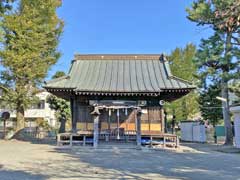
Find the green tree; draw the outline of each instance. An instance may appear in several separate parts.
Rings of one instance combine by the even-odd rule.
[[[235,95],[239,97],[240,99],[240,83],[239,82],[235,82],[235,83],[231,88],[232,92],[236,94]]]
[[[13,4],[14,0],[1,0],[0,3],[0,41],[2,41],[3,35],[2,22],[2,18],[4,14],[12,9],[12,2]],[[1,61],[0,63],[1,65]]]
[[[199,101],[200,109],[202,117],[206,120],[207,120],[214,126],[221,120],[223,119],[221,101],[217,100],[216,97],[221,95],[221,91],[220,82],[216,82],[216,83],[210,85],[205,89],[204,89],[200,92]]]
[[[60,55],[57,49],[58,42],[63,28],[63,22],[57,17],[56,10],[61,4],[59,0],[21,0],[18,7],[13,12],[3,15],[2,26],[4,32],[3,37],[2,48],[0,51],[0,57],[4,70],[1,74],[1,81],[7,89],[6,100],[14,104],[16,110],[17,122],[17,130],[24,128],[24,112],[25,110],[31,102],[36,92],[35,87],[38,87],[42,82],[47,73],[49,67],[55,64]]]
[[[191,82],[196,80],[194,74],[196,74],[197,70],[196,65],[195,65],[193,60],[196,52],[196,48],[193,44],[189,44],[185,46],[187,47],[181,48],[176,48],[171,54],[168,58],[170,62],[170,66],[173,74],[174,75],[183,79],[187,80]],[[167,110],[168,114],[175,114],[176,118],[177,121],[184,120],[194,117],[195,114],[199,112],[198,104],[197,100],[199,95],[195,92],[191,92],[191,93],[171,103],[167,106]]]
[[[12,5],[11,7],[12,3],[16,0],[1,0],[0,3],[0,15],[2,15],[7,11],[12,9]]]
[[[51,109],[55,110],[56,113],[55,114],[57,118],[60,123],[59,133],[64,133],[66,128],[65,128],[67,120],[70,120],[71,116],[70,103],[65,100],[57,97],[53,95],[49,95],[51,96],[48,96],[47,101],[49,104]],[[65,74],[65,73],[61,71],[57,71],[53,76],[52,79],[58,78],[66,75]]]
[[[240,25],[240,4],[239,0],[197,0],[192,4],[191,8],[187,9],[188,14],[188,18],[192,21],[197,23],[197,25],[211,27],[215,34],[208,39],[202,41],[200,48],[197,54],[198,57],[197,60],[199,64],[199,68],[208,79],[208,75],[220,78],[221,84],[221,95],[227,101],[222,101],[224,122],[225,126],[226,136],[225,144],[233,144],[233,137],[230,117],[229,104],[229,99],[228,95],[229,89],[228,84],[229,80],[236,78],[240,73],[233,73],[237,71],[239,62],[238,62],[240,54],[239,51],[239,47],[240,43],[239,39]]]
[[[59,133],[64,133],[66,128],[66,122],[71,118],[70,107],[69,102],[68,102],[65,100],[57,97],[53,95],[49,95],[51,96],[48,96],[47,101],[50,105],[49,107],[54,110],[56,111],[55,114],[57,118],[60,123]]]
[[[60,77],[65,76],[65,72],[61,71],[57,71],[52,77],[52,79],[55,79]]]

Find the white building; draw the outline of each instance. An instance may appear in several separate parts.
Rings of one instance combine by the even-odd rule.
[[[235,140],[235,146],[238,148],[240,148],[240,98],[235,95],[234,93],[230,93],[229,95],[230,103],[230,110],[233,114],[234,122]]]
[[[34,105],[30,108],[25,111],[25,116],[26,122],[25,126],[28,127],[32,127],[36,126],[36,121],[37,119],[44,120],[52,127],[56,127],[57,125],[57,121],[55,115],[55,111],[50,109],[49,106],[49,105],[46,101],[48,95],[50,95],[51,94],[43,90],[42,90],[36,95],[39,99],[39,103]],[[12,119],[16,118],[16,112],[12,110],[4,109],[0,109],[0,114],[5,111],[11,112],[10,113],[10,118]],[[14,121],[9,121],[8,123],[7,121],[7,126],[11,127],[12,126],[13,126]],[[0,122],[0,126],[2,125]]]

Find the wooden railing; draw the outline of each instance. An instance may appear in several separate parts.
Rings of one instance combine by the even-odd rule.
[[[85,146],[87,144],[93,144],[93,141],[91,140],[93,137],[93,132],[91,131],[82,131],[78,133],[61,133],[57,135],[57,146],[66,146],[81,145]]]
[[[179,145],[179,140],[177,135],[172,134],[168,134],[151,131],[142,131],[142,135],[141,133],[142,140],[147,139],[146,143],[142,142],[143,145],[148,145],[152,147],[156,145],[161,145],[164,147],[178,147]],[[77,133],[66,133],[58,134],[57,137],[57,144],[58,146],[62,146],[66,145],[69,146],[78,145],[76,144],[85,146],[87,144],[93,144],[93,132],[91,131],[80,131]],[[115,131],[101,131],[99,134],[99,139],[102,140],[108,141],[112,139],[117,139],[117,135]],[[126,142],[131,141],[136,141],[136,131],[125,131],[120,137]]]
[[[179,140],[178,136],[174,134],[170,134],[162,133],[151,131],[142,131],[141,137],[144,138],[149,138],[149,142],[147,144],[151,146],[152,148],[155,145],[162,145],[164,147],[168,146],[171,147],[175,147],[175,148],[179,146]]]

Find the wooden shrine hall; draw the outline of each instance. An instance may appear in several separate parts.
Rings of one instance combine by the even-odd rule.
[[[92,137],[94,146],[97,146],[99,140],[114,141],[126,140],[129,141],[136,141],[139,146],[141,143],[141,138],[154,134],[162,135],[165,131],[163,108],[163,101],[172,101],[181,97],[189,93],[195,86],[188,82],[172,75],[170,69],[168,61],[164,55],[148,55],[138,54],[124,55],[102,54],[90,55],[75,55],[68,75],[47,82],[44,88],[51,93],[57,96],[71,101],[72,121],[72,132],[81,134],[85,134],[84,138]]]

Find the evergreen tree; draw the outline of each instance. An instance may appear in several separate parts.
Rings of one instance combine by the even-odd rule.
[[[2,41],[3,35],[2,22],[2,18],[4,14],[12,9],[12,3],[15,1],[13,0],[0,0],[0,41]],[[0,64],[1,66],[1,61]]]
[[[216,82],[216,83],[210,85],[205,89],[200,92],[199,101],[200,108],[201,114],[205,121],[206,120],[207,120],[214,126],[221,120],[223,119],[222,108],[221,101],[217,100],[216,97],[221,95],[221,91],[220,82]]]
[[[225,144],[233,144],[233,137],[230,117],[229,104],[229,99],[228,95],[229,89],[228,84],[229,80],[233,79],[239,76],[239,73],[235,73],[239,67],[238,68],[240,54],[239,50],[240,40],[239,42],[240,22],[240,4],[239,0],[197,0],[192,4],[191,8],[187,9],[189,19],[194,22],[201,26],[208,26],[213,29],[214,33],[215,34],[206,40],[202,40],[200,48],[197,54],[197,60],[199,65],[199,69],[204,73],[201,74],[206,76],[205,77],[209,78],[209,75],[215,78],[220,79],[221,83],[221,95],[227,101],[222,101],[224,122],[225,126],[226,136]]]
[[[7,11],[12,9],[12,8],[11,4],[16,0],[1,0],[0,3],[0,15],[2,15]]]
[[[60,55],[57,49],[59,38],[62,32],[63,22],[57,17],[56,10],[60,5],[60,1],[56,0],[21,0],[18,7],[13,12],[3,15],[2,26],[3,30],[4,30],[2,46],[3,47],[0,51],[0,57],[4,70],[1,74],[1,83],[4,84],[7,91],[5,98],[9,102],[14,104],[16,110],[17,122],[17,130],[24,128],[24,112],[33,99],[36,92],[35,88],[41,84],[48,71],[49,67],[55,64]]]
[[[173,74],[174,75],[183,79],[187,80],[191,82],[196,80],[195,76],[194,78],[194,74],[196,74],[197,70],[196,66],[194,63],[193,59],[196,52],[196,48],[193,44],[189,44],[184,48],[176,48],[171,54],[168,58],[170,63],[171,70]],[[197,100],[198,96],[196,92],[191,92],[191,93],[171,103],[167,106],[167,110],[168,114],[171,114],[176,116],[177,121],[190,119],[190,118],[194,117],[195,114],[199,112],[198,104]],[[172,113],[174,112],[175,114]]]
[[[235,82],[233,86],[231,88],[232,92],[236,94],[235,95],[239,97],[240,99],[240,83],[239,82]]]
[[[55,79],[60,77],[65,76],[65,72],[61,71],[57,71],[52,77],[52,79]]]
[[[70,103],[65,100],[57,97],[53,95],[49,95],[51,96],[48,96],[47,101],[49,104],[51,109],[55,110],[56,112],[55,114],[57,118],[60,123],[59,133],[64,133],[66,128],[65,128],[67,120],[70,120],[71,116]],[[52,79],[61,78],[59,77],[65,76],[65,73],[61,71],[57,71],[53,76]]]
[[[59,133],[64,133],[66,128],[66,122],[71,119],[70,107],[70,103],[65,100],[57,97],[53,95],[49,95],[47,99],[47,103],[49,103],[51,109],[55,110],[55,115],[58,120],[60,123]]]

